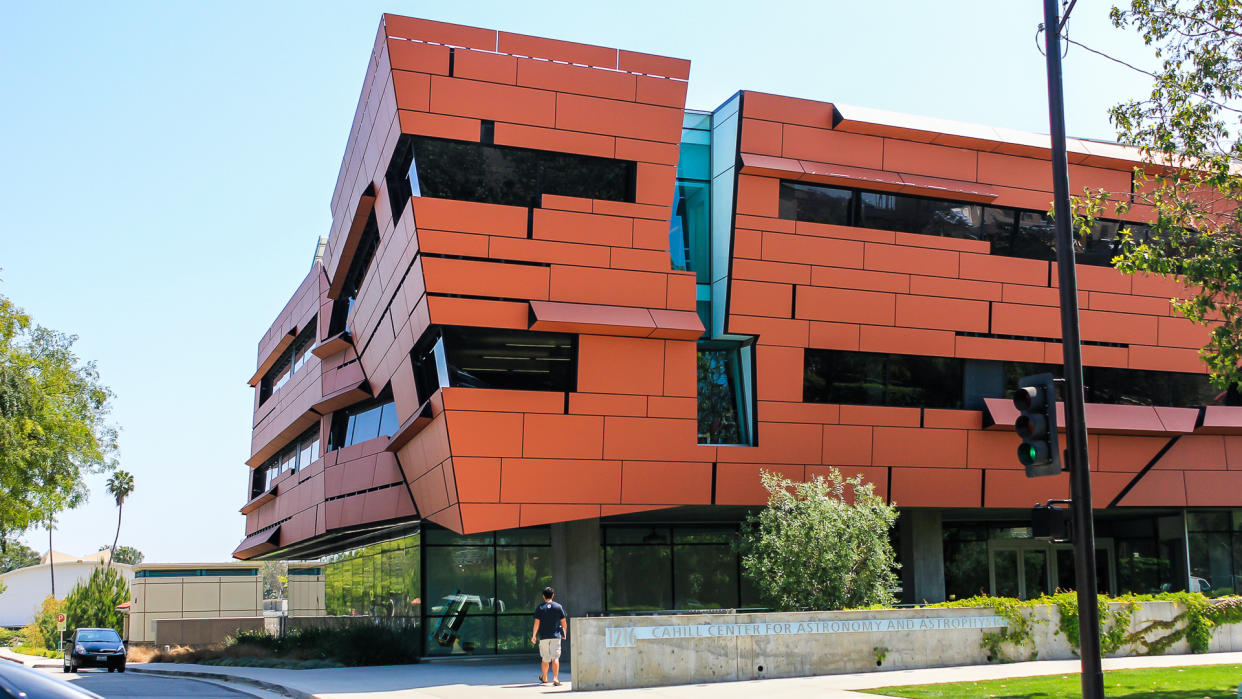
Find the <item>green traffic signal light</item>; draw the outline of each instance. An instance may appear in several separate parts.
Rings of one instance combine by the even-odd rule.
[[[1014,421],[1014,429],[1022,441],[1017,450],[1019,460],[1029,477],[1060,474],[1061,468],[1057,430],[1056,395],[1055,378],[1049,373],[1024,377],[1019,382],[1019,386],[1012,396],[1012,401],[1019,414]]]

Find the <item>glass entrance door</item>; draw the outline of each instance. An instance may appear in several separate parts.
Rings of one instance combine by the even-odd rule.
[[[1059,590],[1072,590],[1076,588],[1072,545],[1032,540],[995,540],[989,542],[989,563],[990,595],[1030,599]],[[1113,563],[1113,543],[1109,538],[1096,541],[1096,562],[1099,593],[1110,594],[1115,593],[1115,575]]]
[[[1024,599],[1037,597],[1049,591],[1051,582],[1049,552],[1049,545],[1043,542],[1006,540],[989,542],[989,571],[991,595]]]

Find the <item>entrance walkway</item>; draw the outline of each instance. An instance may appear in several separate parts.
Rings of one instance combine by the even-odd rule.
[[[291,696],[307,699],[450,699],[536,696],[570,691],[570,672],[562,670],[563,687],[536,684],[537,663],[493,658],[414,665],[313,670],[286,670],[175,664],[130,665],[136,671],[187,673],[224,679],[230,677],[286,688]],[[593,692],[579,696],[624,699],[632,697],[692,699],[740,699],[758,696],[784,698],[815,696],[833,699],[876,697],[848,691],[880,687],[1078,673],[1079,661],[1063,660],[854,674]],[[1105,670],[1219,664],[1242,664],[1242,652],[1104,659]]]

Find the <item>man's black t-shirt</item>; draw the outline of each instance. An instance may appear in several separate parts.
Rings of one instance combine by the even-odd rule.
[[[561,621],[567,617],[562,606],[554,601],[547,601],[536,608],[534,616],[539,622],[538,636],[541,640],[546,639],[563,638],[563,632]]]

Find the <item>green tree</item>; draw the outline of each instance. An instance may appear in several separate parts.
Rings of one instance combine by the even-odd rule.
[[[1242,157],[1242,114],[1235,100],[1242,95],[1242,7],[1237,0],[1131,0],[1128,8],[1112,7],[1111,16],[1115,27],[1136,30],[1160,60],[1149,95],[1117,105],[1109,111],[1121,142],[1141,149],[1144,165],[1136,170],[1136,192],[1122,192],[1118,209],[1123,212],[1133,204],[1151,207],[1153,226],[1149,236],[1126,235],[1116,265],[1124,271],[1180,277],[1192,287],[1173,303],[1178,314],[1213,330],[1201,353],[1218,388],[1226,388],[1242,379],[1242,239],[1239,223],[1242,219],[1242,171],[1235,166]],[[1109,196],[1099,192],[1087,196],[1097,204]]]
[[[762,472],[762,484],[769,494],[768,506],[750,516],[743,525],[740,548],[743,569],[770,606],[783,610],[813,609],[826,610],[893,604],[897,565],[888,534],[897,519],[897,509],[875,494],[873,487],[858,476],[846,479],[833,467],[826,478],[818,476],[805,483],[794,482],[769,472]]]
[[[69,629],[111,627],[119,633],[123,631],[123,613],[117,610],[118,606],[129,601],[129,590],[127,582],[119,570],[105,567],[95,569],[87,580],[77,584],[65,599],[63,609]]]
[[[54,520],[56,514],[84,502],[87,496],[84,475],[114,468],[116,431],[107,421],[112,393],[101,383],[94,362],[81,363],[73,351],[74,337],[38,325],[8,299],[0,294],[0,536],[17,533]]]
[[[60,637],[55,616],[63,611],[64,603],[50,595],[43,600],[37,610],[33,624],[23,629],[23,635],[29,643],[37,647],[56,649]]]
[[[263,589],[263,599],[284,599],[287,595],[287,562],[271,560],[263,562],[261,570]]]
[[[36,551],[15,540],[1,540],[0,545],[0,574],[14,570],[39,564],[41,557]]]
[[[134,480],[132,474],[123,470],[117,470],[109,477],[106,488],[109,494],[113,496],[118,508],[118,519],[116,532],[114,536],[114,541],[110,550],[109,567],[116,552],[116,545],[119,538],[124,500],[134,491]]]
[[[702,349],[697,353],[698,409],[698,439],[700,443],[737,443],[741,436],[736,406],[736,399],[730,363],[730,352],[710,349]]]
[[[131,565],[136,565],[145,560],[145,555],[135,547],[123,545],[117,547],[115,543],[111,546],[106,544],[100,546],[98,550],[112,550],[111,560],[120,563]]]

